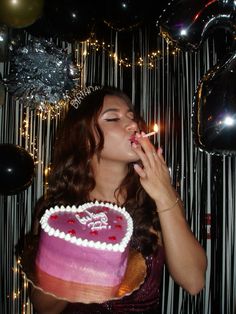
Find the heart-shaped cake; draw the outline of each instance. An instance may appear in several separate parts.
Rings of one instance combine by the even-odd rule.
[[[124,207],[120,207],[109,203],[90,202],[79,206],[56,206],[45,211],[40,221],[41,225],[40,237],[38,250],[36,258],[36,266],[41,270],[53,276],[64,280],[87,284],[112,287],[120,284],[124,276],[126,269],[129,250],[129,244],[133,230],[133,223],[132,219]]]

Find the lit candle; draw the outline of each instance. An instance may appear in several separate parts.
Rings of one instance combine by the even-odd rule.
[[[153,130],[155,131],[146,134],[142,136],[145,137],[149,137],[157,133],[159,129],[158,125],[156,124],[155,123]]]

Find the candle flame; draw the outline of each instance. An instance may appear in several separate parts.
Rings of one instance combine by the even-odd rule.
[[[153,130],[156,132],[158,132],[159,128],[157,124],[154,124]]]

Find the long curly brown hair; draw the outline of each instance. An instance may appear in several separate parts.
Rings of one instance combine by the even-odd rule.
[[[48,189],[46,195],[39,200],[36,206],[35,214],[37,222],[47,207],[58,205],[78,205],[88,201],[90,192],[95,188],[95,181],[90,161],[94,153],[99,156],[104,144],[104,139],[103,134],[98,124],[98,118],[102,108],[105,95],[114,95],[123,98],[129,107],[134,110],[133,106],[129,98],[121,91],[117,89],[108,87],[104,87],[96,90],[83,98],[77,109],[71,106],[57,134],[56,142],[54,146],[52,168],[48,183]],[[153,229],[158,232],[160,229],[159,223],[154,203],[141,186],[139,178],[133,168],[131,163],[128,168],[128,173],[119,187],[116,192],[125,191],[127,196],[125,203],[123,204],[132,217],[134,222],[134,231],[132,239],[132,245],[143,253],[143,255],[150,255],[157,247],[157,236],[149,230]],[[135,115],[135,119],[140,129],[145,130],[146,126],[142,118],[134,111]],[[98,141],[95,141],[94,134],[94,130],[98,136]]]

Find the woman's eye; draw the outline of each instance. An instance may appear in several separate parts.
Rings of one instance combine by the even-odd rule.
[[[118,118],[106,118],[108,119],[104,119],[109,122],[118,121],[120,119]]]

